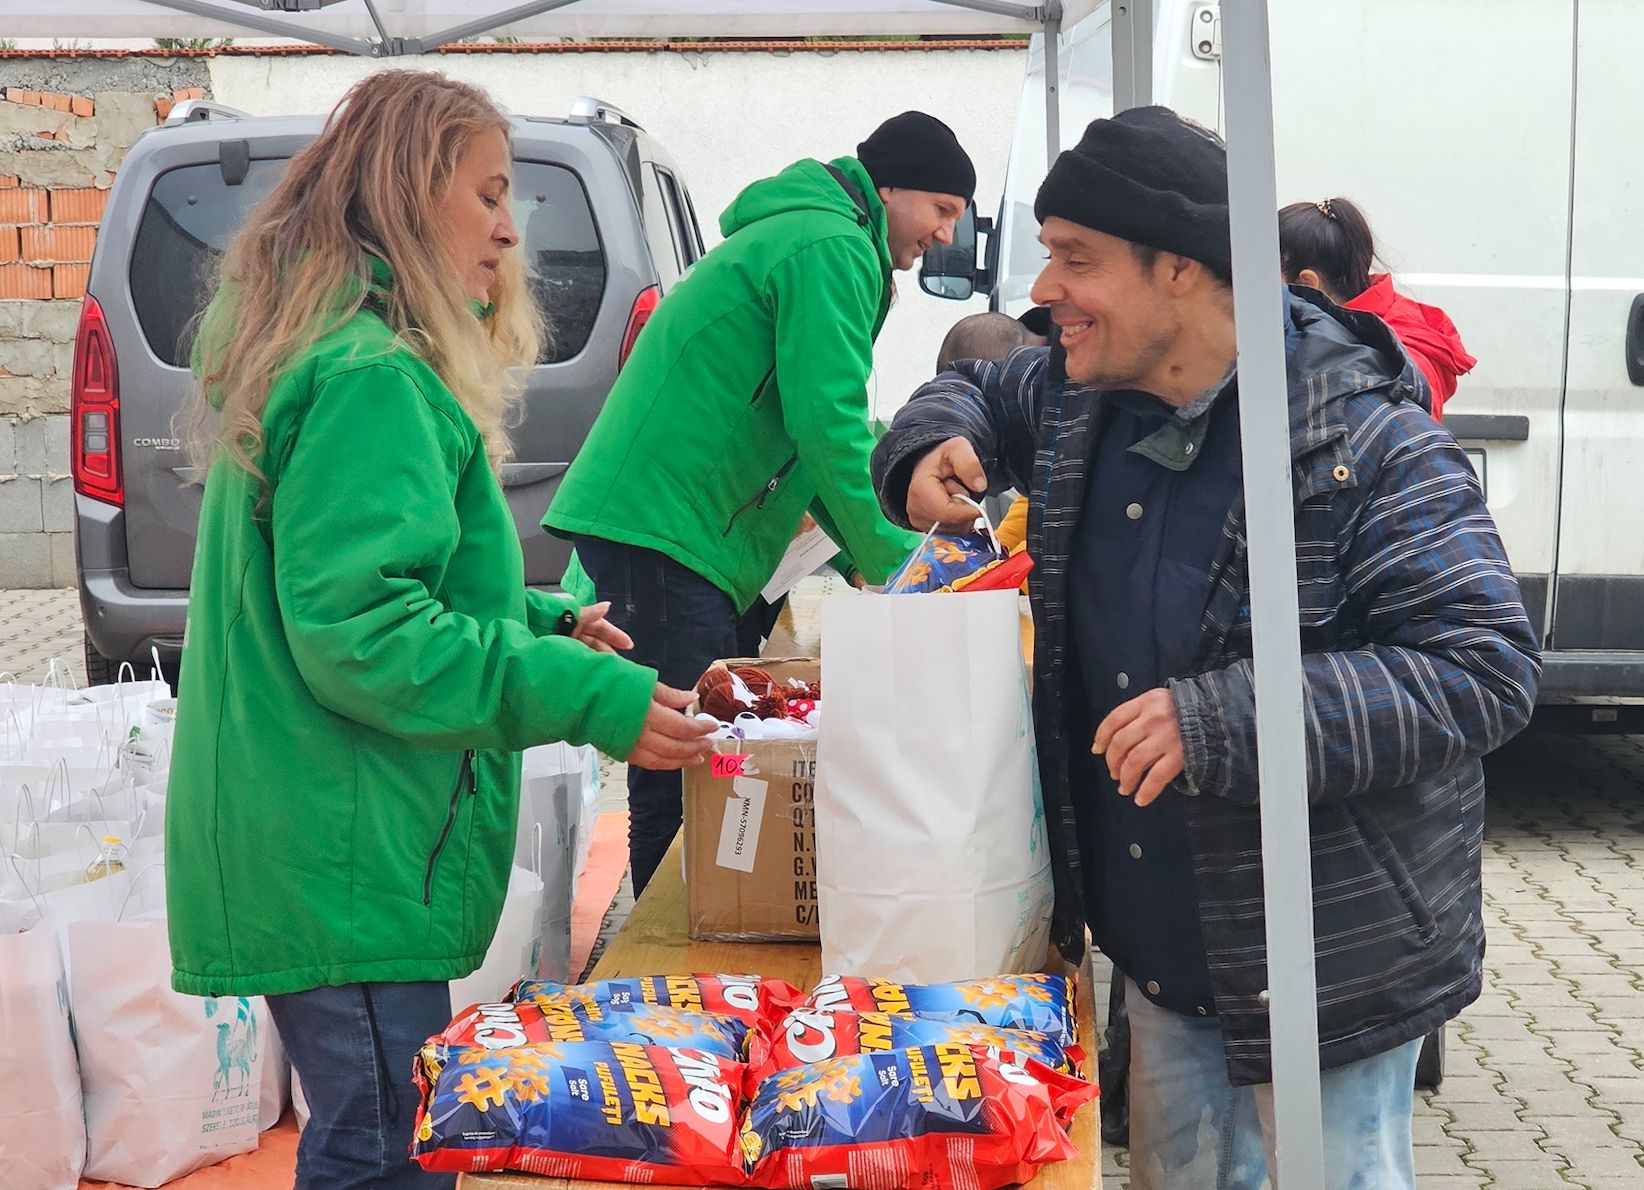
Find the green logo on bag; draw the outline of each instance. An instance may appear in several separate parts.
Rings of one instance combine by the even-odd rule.
[[[213,1102],[251,1097],[255,1089],[252,1084],[252,1065],[257,1059],[257,1021],[247,997],[204,1000],[206,1018],[210,1021],[220,1013],[226,1018],[232,1013],[233,1019],[216,1020],[217,1037],[216,1042],[218,1069],[213,1081]]]

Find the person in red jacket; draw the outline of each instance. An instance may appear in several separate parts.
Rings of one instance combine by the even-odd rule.
[[[1370,273],[1376,251],[1369,223],[1359,207],[1346,198],[1337,197],[1315,202],[1294,203],[1279,212],[1281,263],[1285,281],[1317,289],[1341,307],[1375,314],[1388,324],[1425,379],[1431,394],[1433,417],[1440,419],[1444,403],[1455,394],[1458,379],[1478,362],[1465,350],[1456,327],[1442,309],[1416,301],[1394,289],[1391,275]]]

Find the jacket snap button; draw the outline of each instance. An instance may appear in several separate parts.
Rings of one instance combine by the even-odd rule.
[[[1259,1003],[1265,1007],[1270,1005],[1271,999],[1269,990],[1263,989],[1258,994],[1257,998]]]
[[[1133,521],[1141,519],[1144,512],[1143,507],[1138,503],[1131,503],[1126,507],[1125,512],[1126,516]]]
[[[1344,465],[1339,465],[1334,468],[1332,475],[1336,482],[1341,483],[1346,483],[1351,477],[1351,473],[1348,467]]]
[[[1156,981],[1149,981],[1146,986],[1147,993],[1157,996],[1160,992],[1160,984]]]

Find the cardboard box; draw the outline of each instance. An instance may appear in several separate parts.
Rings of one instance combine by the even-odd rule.
[[[723,941],[818,941],[815,865],[814,798],[816,741],[773,740],[769,741],[718,741],[715,763],[685,770],[683,786],[685,866],[689,934],[692,939]],[[730,666],[757,665],[782,682],[791,677],[810,683],[820,679],[820,663],[813,659],[765,659],[718,662]]]

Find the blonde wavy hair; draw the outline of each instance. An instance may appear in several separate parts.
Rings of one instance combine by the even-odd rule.
[[[224,255],[215,296],[200,320],[195,366],[198,381],[178,426],[193,461],[203,469],[224,457],[262,479],[257,461],[264,445],[263,411],[275,382],[304,350],[354,317],[369,293],[370,253],[387,262],[394,275],[382,315],[399,340],[436,371],[478,427],[493,467],[511,456],[509,437],[529,370],[547,333],[527,287],[519,251],[505,251],[492,288],[490,316],[476,319],[455,267],[438,247],[446,240],[439,207],[473,138],[491,131],[509,132],[509,121],[482,90],[430,71],[390,70],[372,74],[354,85],[328,118],[319,138],[291,159],[281,181],[250,215]]]

